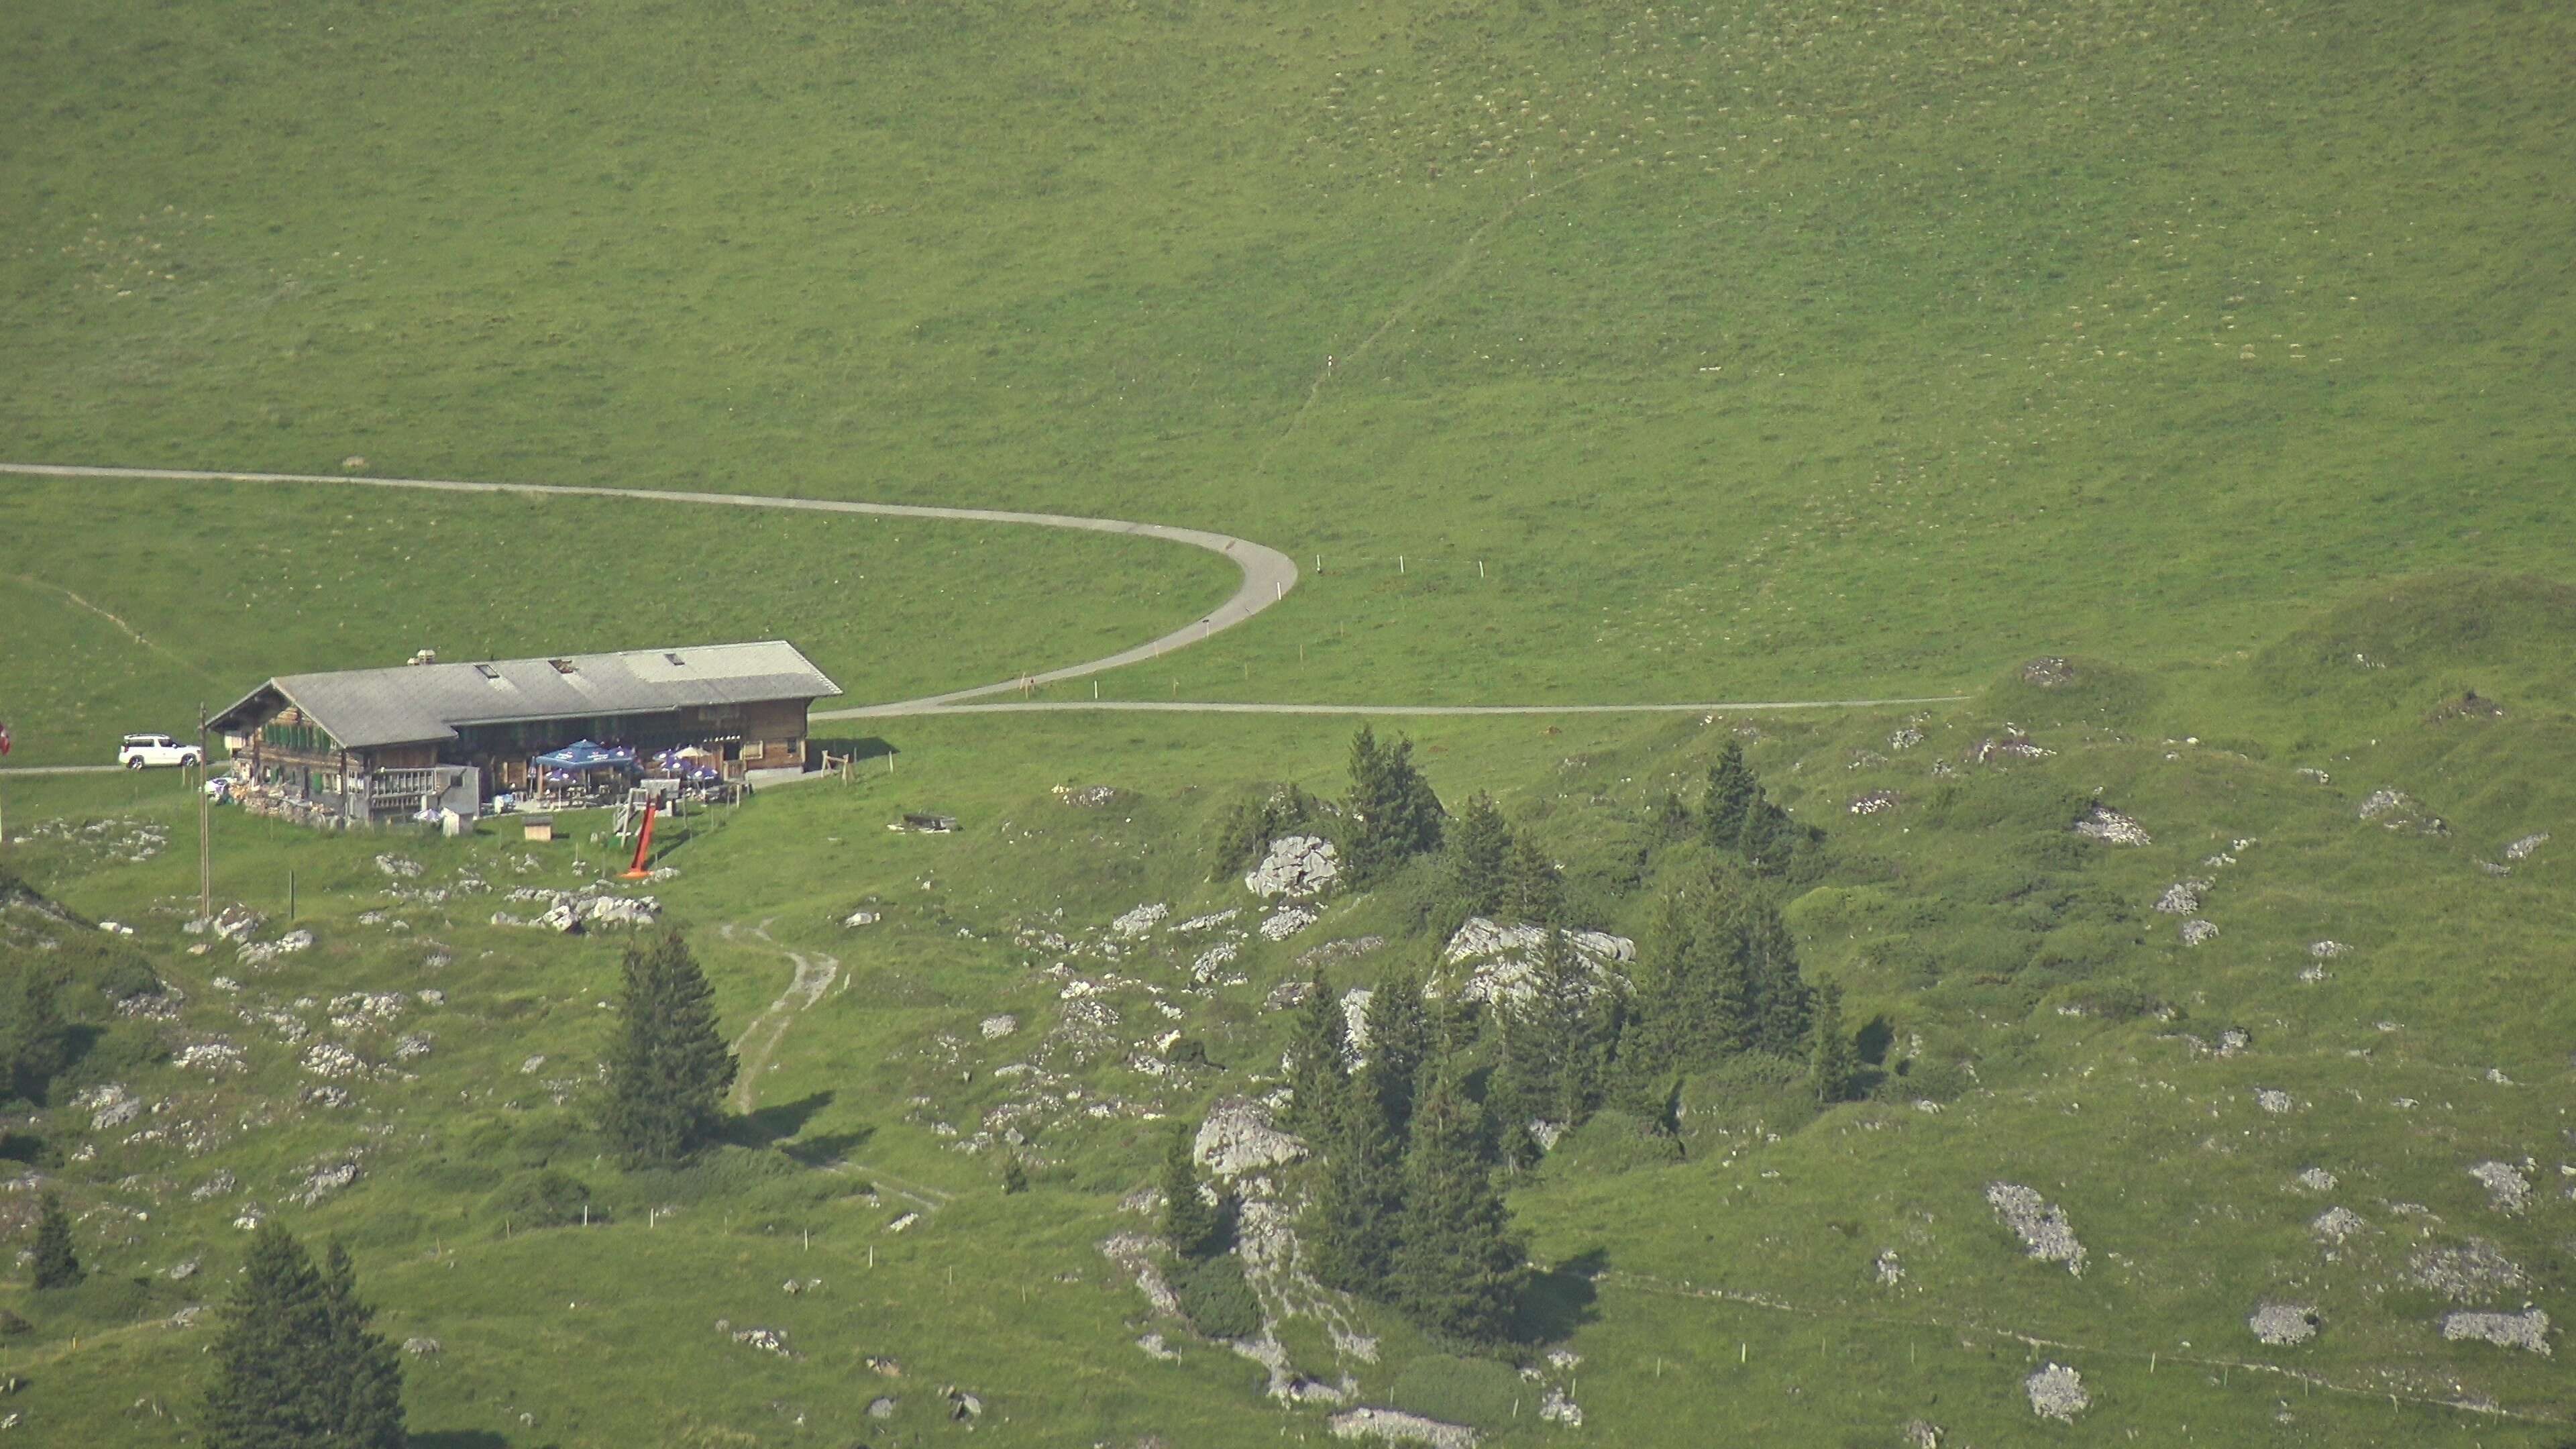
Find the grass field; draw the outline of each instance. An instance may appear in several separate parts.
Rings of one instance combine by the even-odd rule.
[[[913,519],[818,517],[586,499],[498,499],[290,485],[8,481],[0,484],[0,586],[27,625],[0,638],[19,759],[36,763],[106,763],[121,732],[191,729],[199,701],[220,709],[270,675],[393,664],[424,646],[449,658],[547,656],[577,639],[584,651],[787,636],[862,705],[975,685],[1115,651],[1206,611],[1236,588],[1234,567],[1200,550],[1140,539]]]
[[[726,488],[1082,511],[1220,527],[1325,564],[1292,608],[1177,666],[1182,696],[1684,698],[1940,692],[2045,648],[2181,661],[2252,646],[2275,611],[2372,576],[2461,564],[2551,572],[2565,565],[2568,203],[2556,162],[2567,17],[2545,6],[1928,6],[1866,17],[1796,2],[1726,11],[1407,7],[1246,15],[1065,5],[735,11],[221,5],[142,14],[63,1],[11,12],[0,194],[21,224],[4,271],[12,452],[51,460],[328,471],[353,453],[386,474]],[[1167,698],[1169,667],[1111,685]]]
[[[2439,1335],[2453,1306],[2566,1314],[2575,740],[2571,595],[2569,13],[2541,4],[1638,6],[575,5],[40,1],[0,13],[0,458],[671,488],[1041,509],[1215,528],[1290,551],[1309,573],[1280,609],[1101,686],[1109,698],[1409,703],[1975,696],[1924,710],[1407,721],[1444,799],[1487,789],[1560,860],[1587,924],[1639,935],[1688,850],[1651,843],[1653,809],[1739,737],[1773,792],[1832,833],[1833,867],[1786,906],[1803,955],[1889,1051],[1871,1099],[1825,1110],[1755,1069],[1693,1080],[1679,1157],[1580,1134],[1510,1190],[1543,1279],[1515,1362],[1454,1358],[1385,1311],[1343,1304],[1381,1356],[1347,1357],[1311,1317],[1279,1325],[1295,1368],[1513,1444],[1889,1444],[1920,1418],[1956,1443],[2562,1444],[2576,1417],[2557,1359]],[[173,778],[6,779],[0,865],[87,919],[116,919],[177,994],[104,1030],[49,1104],[0,1130],[11,1243],[38,1174],[72,1201],[93,1280],[68,1294],[1,1286],[0,1374],[33,1442],[188,1443],[206,1359],[171,1313],[220,1298],[246,1204],[351,1243],[388,1331],[443,1346],[407,1360],[411,1424],[429,1449],[962,1442],[944,1388],[984,1397],[975,1443],[1237,1446],[1326,1438],[1324,1412],[1263,1398],[1264,1370],[1153,1311],[1100,1243],[1138,1230],[1164,1119],[1269,1085],[1288,1024],[1264,1003],[1315,943],[1387,935],[1342,981],[1422,957],[1423,868],[1196,982],[1203,939],[1164,930],[1103,956],[1121,912],[1250,907],[1203,853],[1220,813],[1270,781],[1340,792],[1344,720],[1063,714],[889,721],[895,773],[773,791],[676,835],[655,893],[706,962],[728,1036],[784,1019],[734,1143],[681,1173],[609,1166],[587,1115],[621,943],[490,924],[510,890],[595,879],[607,844],[321,836],[219,812],[217,890],[317,939],[265,968],[189,953],[194,807]],[[642,505],[0,478],[0,705],[27,763],[81,762],[278,672],[455,656],[788,636],[863,702],[986,682],[1127,646],[1196,617],[1235,585],[1221,560],[1145,541],[909,520],[721,518]],[[2027,1259],[1981,1196],[1998,1179],[2041,1191],[2089,1249],[2085,1273]],[[2486,1243],[2519,1277],[2456,1305],[2419,1281],[2418,1255]],[[2021,1381],[2049,1360],[2079,1368],[2095,1402],[2071,1427],[2033,1418]],[[523,1223],[544,1171],[588,1185],[591,1226]],[[2142,823],[2151,845],[2079,841],[2065,817],[2096,798]],[[2311,1342],[2258,1344],[2246,1316],[2264,1301],[2315,1307]],[[2187,947],[2159,895],[2194,880],[2216,937]],[[797,956],[837,973],[814,1006],[773,1016]],[[1969,758],[2010,725],[2054,753],[2005,766]],[[1115,1026],[1087,1038],[1066,972],[1095,984]],[[2529,1200],[2496,1207],[2478,1164],[2521,1170]],[[949,838],[882,828],[924,808],[961,818]],[[1536,1418],[1548,1390],[1582,1403],[1581,1431]],[[1166,1031],[1205,1044],[1207,1068],[1160,1060]],[[1005,1127],[1035,1182],[1000,1191]],[[1099,781],[1120,793],[1087,811],[1050,791]],[[793,1358],[731,1339],[779,1328]]]

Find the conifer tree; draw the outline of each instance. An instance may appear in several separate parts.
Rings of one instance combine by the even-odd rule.
[[[1854,1094],[1861,1068],[1855,1042],[1844,1032],[1841,990],[1837,982],[1826,981],[1817,989],[1810,1060],[1810,1078],[1820,1103],[1827,1105],[1847,1100]]]
[[[1470,914],[1491,917],[1504,907],[1506,860],[1517,842],[1490,795],[1480,791],[1467,802],[1448,841],[1454,864],[1456,888],[1461,903]]]
[[[1688,838],[1694,827],[1689,808],[1679,792],[1668,790],[1664,795],[1654,826],[1657,837],[1667,842]]]
[[[1287,1057],[1287,1073],[1292,1092],[1284,1124],[1290,1130],[1318,1140],[1332,1129],[1339,1099],[1348,1085],[1348,1030],[1343,1008],[1322,968],[1318,965],[1303,1001]]]
[[[29,1101],[41,1101],[53,1076],[67,1063],[71,1030],[59,1007],[59,971],[49,963],[21,959],[0,982],[0,1100],[19,1097]]]
[[[1367,1059],[1359,1079],[1364,1093],[1375,1100],[1389,1133],[1399,1144],[1405,1139],[1421,1070],[1433,1047],[1433,1034],[1419,976],[1401,968],[1389,974],[1373,992],[1365,1012]]]
[[[1479,1345],[1505,1340],[1527,1277],[1523,1250],[1512,1234],[1505,1206],[1482,1157],[1483,1125],[1476,1107],[1445,1073],[1424,1100],[1405,1168],[1406,1189],[1401,1239],[1395,1254],[1393,1282],[1397,1302],[1422,1328]]]
[[[1730,739],[1722,749],[1718,764],[1711,771],[1707,795],[1701,817],[1702,840],[1716,849],[1731,851],[1738,849],[1748,810],[1760,788],[1745,763],[1740,742]]]
[[[1351,1090],[1340,1096],[1336,1122],[1324,1155],[1314,1208],[1315,1273],[1321,1283],[1345,1291],[1383,1297],[1394,1259],[1403,1205],[1402,1155],[1376,1097],[1366,1090]]]
[[[1194,1133],[1187,1123],[1176,1123],[1169,1137],[1161,1181],[1164,1203],[1161,1225],[1164,1239],[1174,1252],[1188,1259],[1205,1256],[1216,1248],[1219,1224],[1217,1210],[1202,1193],[1203,1178],[1194,1153]]]
[[[1544,1151],[1532,1125],[1547,1121],[1554,1091],[1553,1075],[1546,1057],[1542,1034],[1520,1011],[1499,1012],[1502,1048],[1488,1080],[1486,1104],[1493,1119],[1496,1157],[1508,1168],[1516,1170],[1536,1163]]]
[[[1344,874],[1358,887],[1376,882],[1413,855],[1438,849],[1443,837],[1443,810],[1435,794],[1411,763],[1411,741],[1404,739],[1382,745],[1364,723],[1354,736],[1349,765],[1351,788],[1348,805],[1353,824],[1342,854]]]
[[[1672,1077],[1680,1071],[1691,1012],[1686,1001],[1690,984],[1688,977],[1696,948],[1691,920],[1681,895],[1668,893],[1658,904],[1655,926],[1647,933],[1634,984],[1634,998],[1627,1026],[1618,1043],[1617,1077],[1621,1106],[1642,1112],[1647,1101],[1661,1098]]]
[[[1505,906],[1509,915],[1518,921],[1544,925],[1556,925],[1563,913],[1563,889],[1561,875],[1534,839],[1524,834],[1512,840],[1505,864]]]
[[[1754,796],[1746,810],[1736,846],[1737,853],[1760,873],[1776,877],[1785,872],[1807,833],[1791,819],[1783,808],[1768,799],[1767,794],[1757,785]]]
[[[353,1264],[344,1246],[335,1239],[328,1247],[319,1279],[331,1375],[320,1387],[332,1433],[330,1443],[361,1449],[404,1449],[407,1437],[400,1395],[403,1370],[392,1343],[372,1329],[373,1309],[358,1298]]]
[[[710,987],[677,928],[629,946],[624,958],[619,1040],[612,1053],[603,1128],[631,1163],[664,1166],[681,1161],[713,1137],[721,1122],[723,1096],[734,1080],[738,1063],[718,1035]]]
[[[1510,1009],[1506,1026],[1506,1052],[1495,1073],[1498,1095],[1513,1097],[1515,1113],[1569,1127],[1582,1124],[1598,1101],[1608,1035],[1607,1002],[1592,967],[1574,951],[1561,929],[1549,932],[1526,998]]]
[[[304,1247],[274,1220],[261,1227],[224,1313],[222,1329],[212,1347],[216,1372],[208,1397],[204,1426],[207,1449],[401,1449],[406,1440],[399,1397],[401,1369],[388,1343],[369,1327],[371,1312],[356,1296],[354,1273],[344,1252],[334,1250],[324,1271],[317,1271]]]
[[[78,1261],[72,1238],[72,1224],[58,1194],[48,1191],[41,1198],[33,1248],[33,1285],[40,1290],[69,1287],[81,1282],[86,1274]]]
[[[1795,945],[1777,904],[1764,895],[1749,902],[1745,916],[1744,951],[1752,993],[1752,1022],[1747,1044],[1758,1049],[1794,1058],[1809,1044],[1813,1004],[1798,961]]]

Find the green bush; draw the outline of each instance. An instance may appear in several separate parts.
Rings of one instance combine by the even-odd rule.
[[[1926,1100],[1938,1103],[1954,1100],[1972,1088],[1976,1083],[1965,1062],[1956,1059],[1917,1057],[1901,1063],[1897,1074],[1888,1079],[1888,1093],[1902,1100]]]
[[[25,1318],[10,1310],[0,1309],[0,1337],[15,1337],[24,1335],[32,1331],[33,1325]]]
[[[513,1179],[491,1198],[490,1211],[503,1217],[515,1229],[556,1227],[584,1223],[586,1213],[594,1222],[605,1215],[590,1211],[591,1193],[587,1184],[563,1171],[549,1168],[523,1174]]]
[[[1414,1360],[1397,1376],[1387,1393],[1394,1406],[1446,1422],[1463,1424],[1490,1432],[1503,1432],[1514,1425],[1516,1403],[1527,1398],[1522,1417],[1535,1414],[1537,1390],[1524,1383],[1510,1366],[1489,1359],[1428,1355]]]
[[[2051,992],[2046,999],[2045,1005],[2071,1007],[2088,1015],[2115,1022],[2132,1020],[2156,1009],[2159,1003],[2151,994],[2135,983],[2123,980],[2099,980],[2078,982]]]
[[[1642,1167],[1664,1165],[1681,1160],[1684,1148],[1676,1138],[1657,1132],[1650,1120],[1626,1111],[1606,1108],[1560,1139],[1549,1160],[1561,1168],[1590,1175],[1611,1175]]]
[[[1198,1260],[1181,1262],[1172,1269],[1170,1281],[1186,1319],[1197,1332],[1211,1339],[1244,1339],[1258,1334],[1263,1320],[1258,1298],[1245,1278],[1240,1260],[1230,1252]]]

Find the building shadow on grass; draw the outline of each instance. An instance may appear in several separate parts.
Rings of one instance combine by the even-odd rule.
[[[1557,1264],[1554,1268],[1533,1277],[1525,1289],[1515,1317],[1514,1336],[1518,1341],[1536,1344],[1561,1341],[1597,1317],[1595,1279],[1609,1267],[1606,1251],[1595,1247]]]
[[[885,760],[899,753],[889,740],[876,736],[824,738],[819,736],[808,739],[808,756],[813,768],[820,769],[826,753],[836,759],[848,758],[857,767],[871,767],[880,772],[886,769]]]

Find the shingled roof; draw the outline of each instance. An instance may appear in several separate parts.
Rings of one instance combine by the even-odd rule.
[[[682,708],[838,696],[843,691],[789,643],[762,642],[469,663],[419,665],[275,677],[212,719],[214,727],[244,733],[278,708],[291,704],[346,749],[452,740],[462,726],[655,713]]]

